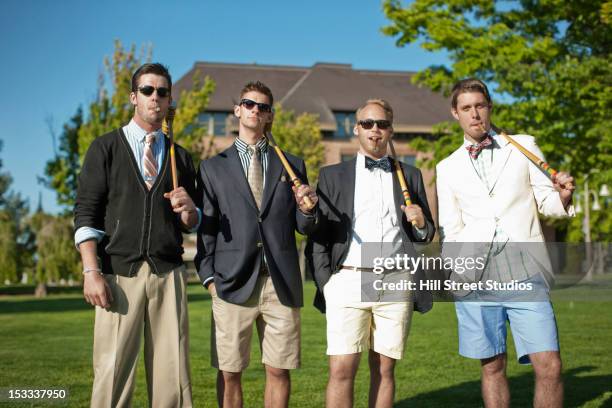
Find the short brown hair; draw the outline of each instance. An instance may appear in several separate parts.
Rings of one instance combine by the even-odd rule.
[[[371,105],[376,105],[382,108],[385,113],[387,119],[393,124],[393,110],[390,104],[386,100],[379,98],[375,98],[371,99],[368,99],[361,107],[357,109],[356,114],[356,119],[359,120],[359,116],[361,112],[366,106]]]
[[[136,92],[138,87],[138,82],[141,76],[148,74],[154,74],[162,76],[167,79],[169,89],[171,90],[172,86],[172,80],[168,68],[160,63],[145,63],[137,69],[134,73],[132,77],[131,84],[132,92]]]
[[[269,104],[273,106],[273,96],[271,91],[269,87],[268,87],[263,83],[259,81],[251,81],[245,85],[242,89],[240,93],[240,100],[247,92],[255,91],[261,93],[265,95],[269,98]]]
[[[484,82],[478,79],[474,78],[469,78],[458,81],[452,88],[451,105],[454,110],[457,106],[457,99],[460,94],[474,92],[483,94],[489,105],[492,103],[488,88]]]

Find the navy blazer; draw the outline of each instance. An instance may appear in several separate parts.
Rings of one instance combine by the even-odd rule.
[[[294,197],[291,180],[273,149],[268,149],[268,164],[261,206],[258,210],[240,160],[237,148],[233,145],[213,158],[203,161],[199,168],[198,181],[203,203],[203,219],[198,233],[197,254],[194,260],[201,282],[213,276],[217,295],[225,301],[236,304],[244,304],[253,293],[259,273],[262,259],[262,250],[265,255],[273,285],[282,304],[292,307],[303,307],[303,288],[295,237],[295,231],[305,234],[311,233],[317,226],[317,216],[307,216],[300,212]],[[308,183],[304,161],[290,154],[284,154],[298,177],[304,184]]]
[[[325,312],[325,302],[322,289],[333,273],[338,272],[348,253],[353,231],[352,222],[354,211],[354,197],[356,173],[356,158],[349,161],[322,168],[320,172],[317,193],[319,200],[319,228],[309,240],[306,251],[307,266],[313,275],[317,288],[314,304],[320,311]],[[393,188],[396,205],[397,220],[401,220],[401,233],[405,254],[417,256],[412,242],[431,242],[435,233],[435,227],[428,203],[421,173],[416,167],[401,163],[412,202],[422,208],[426,224],[426,236],[421,239],[417,238],[400,207],[404,202],[399,182],[394,170],[393,175]],[[433,299],[430,291],[417,291],[415,298],[415,310],[425,313],[432,308]],[[415,275],[416,280],[424,279],[423,270],[418,270]]]

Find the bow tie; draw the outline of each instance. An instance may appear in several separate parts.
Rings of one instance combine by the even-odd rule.
[[[468,150],[469,154],[472,159],[476,160],[481,151],[488,146],[491,146],[493,143],[492,137],[488,135],[479,143],[474,145],[466,146],[467,151]]]
[[[365,157],[365,165],[366,169],[371,170],[374,168],[378,168],[381,169],[386,172],[391,172],[392,168],[391,162],[389,158],[390,157],[384,157],[378,160],[374,160],[368,157]]]

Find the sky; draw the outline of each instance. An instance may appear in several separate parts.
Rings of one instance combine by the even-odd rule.
[[[395,39],[381,34],[381,28],[388,24],[378,0],[346,0],[298,2],[272,0],[262,1],[166,1],[4,0],[0,20],[0,75],[4,80],[5,93],[0,113],[3,171],[8,171],[13,177],[12,189],[29,198],[31,208],[35,208],[41,192],[45,211],[59,212],[54,193],[37,182],[37,177],[44,174],[45,163],[54,156],[49,122],[57,135],[80,105],[85,107],[95,99],[98,75],[103,70],[103,57],[112,55],[116,38],[127,46],[134,44],[138,47],[151,44],[153,48],[153,59],[169,66],[174,82],[185,74],[196,61],[310,66],[317,62],[326,62],[350,64],[359,69],[418,71],[430,65],[448,63],[443,53],[429,53],[414,45],[402,48],[395,47]]]

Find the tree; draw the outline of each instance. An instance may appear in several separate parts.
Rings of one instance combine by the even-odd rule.
[[[13,283],[18,281],[25,267],[30,265],[31,254],[27,245],[27,229],[24,220],[29,210],[28,200],[22,199],[21,195],[10,190],[12,182],[12,178],[8,172],[2,171],[3,162],[0,158],[0,284],[7,283]],[[2,148],[2,142],[0,139],[0,152]]]
[[[81,273],[80,258],[77,251],[74,249],[73,230],[72,220],[70,215],[62,216],[63,215],[55,216],[41,212],[32,215],[31,222],[32,227],[36,234],[37,253],[36,274],[36,280],[39,286],[36,293],[40,293],[40,288],[49,283],[57,283],[61,280],[81,280]]]
[[[324,148],[317,115],[307,113],[303,113],[298,116],[291,110],[284,110],[280,104],[275,105],[274,119],[271,131],[279,147],[284,151],[304,159],[309,178],[308,182],[314,188],[318,179],[319,170],[324,161]],[[300,262],[300,266],[303,275],[305,271],[304,249],[306,241],[304,236],[296,233],[296,239],[299,250]]]
[[[65,207],[67,212],[71,210],[74,205],[76,197],[77,178],[80,167],[78,144],[79,131],[83,122],[83,115],[82,108],[79,107],[73,117],[63,126],[63,130],[59,140],[59,152],[56,152],[55,157],[47,162],[45,168],[45,177],[39,177],[39,181],[48,188],[55,190],[57,198],[57,203]],[[53,132],[51,136],[55,139]]]
[[[318,178],[319,169],[323,165],[324,159],[324,148],[317,115],[307,113],[303,113],[298,116],[291,110],[284,110],[281,105],[277,104],[275,108],[274,119],[272,129],[272,133],[279,146],[283,150],[304,159],[309,178],[309,183],[314,186]]]
[[[382,29],[384,34],[395,37],[398,47],[417,42],[428,51],[445,51],[451,62],[450,66],[431,66],[414,76],[414,82],[448,94],[453,84],[460,79],[473,75],[487,82],[495,93],[494,120],[500,127],[534,135],[549,162],[555,167],[570,171],[578,180],[578,186],[589,173],[589,181],[600,184],[612,181],[611,131],[612,119],[609,114],[612,106],[612,66],[609,57],[612,40],[611,19],[612,1],[525,0],[500,4],[492,0],[417,0],[404,7],[399,0],[384,0],[382,9],[391,23]],[[461,144],[461,133],[456,125],[442,124],[436,128],[433,140],[418,139],[413,147],[432,153],[432,159],[424,164],[430,168]],[[591,228],[600,239],[606,239],[610,232],[610,217],[608,212]],[[571,231],[579,231],[579,219],[569,221]],[[575,240],[578,235],[570,232],[569,237]]]

